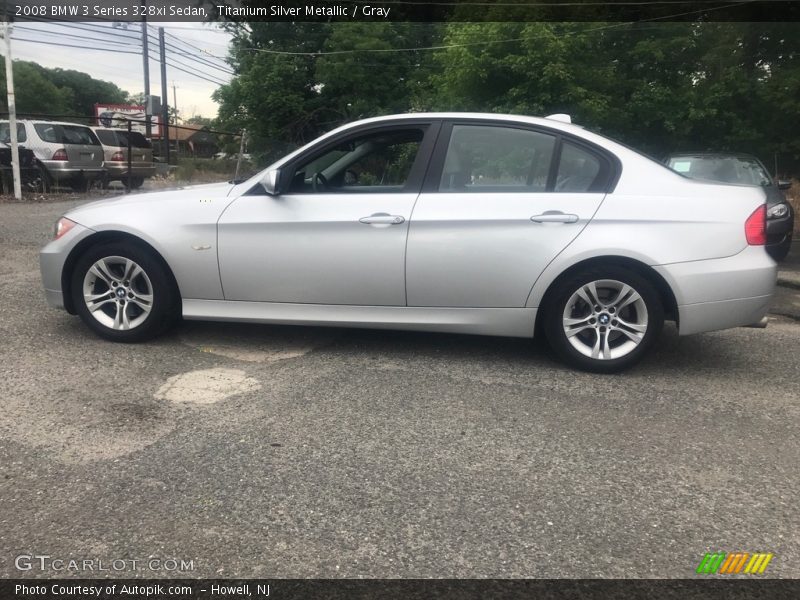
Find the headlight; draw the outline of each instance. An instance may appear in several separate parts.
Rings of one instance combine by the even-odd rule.
[[[76,225],[76,223],[62,216],[56,223],[54,229],[54,240],[57,240],[64,235],[71,229]]]
[[[779,203],[768,208],[767,213],[767,218],[781,218],[786,217],[789,213],[789,209],[787,205],[783,203]]]

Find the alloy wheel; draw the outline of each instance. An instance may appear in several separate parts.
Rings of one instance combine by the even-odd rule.
[[[142,324],[149,316],[153,307],[153,286],[147,274],[141,266],[129,258],[118,256],[108,256],[95,261],[85,274],[83,282],[83,297],[86,307],[93,318],[106,327],[121,331],[134,329]]]
[[[628,284],[612,279],[601,279],[584,284],[571,295],[564,308],[562,319],[563,330],[570,345],[583,355],[593,359],[604,360],[613,360],[627,355],[640,345],[645,336],[648,326],[648,312],[643,296]]]

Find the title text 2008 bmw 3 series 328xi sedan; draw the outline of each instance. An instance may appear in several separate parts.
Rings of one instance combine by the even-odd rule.
[[[482,114],[437,113],[400,115],[359,121],[336,129],[294,152],[245,182],[191,187],[176,191],[129,196],[87,204],[69,212],[57,222],[55,237],[40,253],[42,276],[49,303],[78,315],[99,335],[112,341],[131,342],[152,338],[182,316],[189,319],[402,329],[522,337],[542,332],[560,358],[578,368],[609,373],[631,366],[657,341],[665,319],[676,321],[681,335],[754,324],[766,315],[776,279],[776,266],[765,250],[765,195],[759,187],[693,181],[620,144],[569,123],[565,114],[544,118]]]

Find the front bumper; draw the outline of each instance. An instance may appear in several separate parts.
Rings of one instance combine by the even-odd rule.
[[[55,308],[65,308],[65,303],[63,295],[62,274],[70,253],[79,242],[96,232],[77,223],[73,228],[58,240],[52,241],[42,248],[39,255],[40,269],[45,295],[48,305]]]
[[[65,309],[63,294],[62,290],[53,290],[45,288],[45,296],[47,303],[50,307],[54,308]]]
[[[739,254],[726,258],[669,264],[653,267],[668,283],[675,294],[679,315],[679,334],[684,335],[750,325],[761,320],[768,311],[777,280],[777,266],[767,253],[763,246],[748,246]]]

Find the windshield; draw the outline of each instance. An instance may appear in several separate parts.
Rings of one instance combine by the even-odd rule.
[[[759,161],[753,158],[728,156],[687,156],[671,156],[667,165],[677,172],[692,178],[739,184],[765,186],[771,185],[771,178]]]

